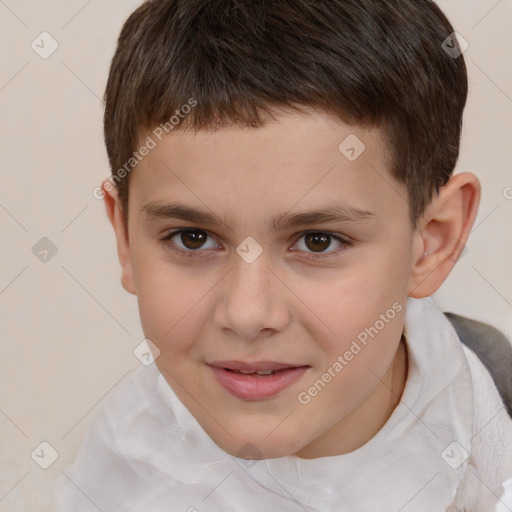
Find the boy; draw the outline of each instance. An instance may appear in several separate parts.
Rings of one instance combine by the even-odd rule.
[[[106,87],[105,139],[113,176],[102,184],[107,213],[115,232],[124,288],[137,296],[142,326],[155,363],[141,367],[98,414],[72,468],[60,476],[58,496],[61,511],[376,511],[492,511],[507,476],[512,473],[512,425],[489,374],[472,351],[462,346],[449,322],[430,298],[448,276],[463,248],[477,213],[480,194],[479,180],[470,173],[452,174],[458,155],[462,116],[467,94],[467,73],[451,24],[430,0],[302,0],[252,1],[160,0],[146,2],[129,17],[122,30]]]

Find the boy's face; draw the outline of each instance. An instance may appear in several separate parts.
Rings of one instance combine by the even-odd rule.
[[[155,362],[171,387],[217,445],[234,455],[250,450],[258,458],[271,458],[294,454],[308,458],[340,453],[369,426],[370,438],[381,426],[372,425],[393,402],[393,374],[404,370],[396,367],[407,297],[410,290],[414,232],[410,224],[406,189],[390,175],[385,162],[384,143],[380,132],[357,129],[329,116],[287,114],[259,129],[228,127],[214,133],[177,131],[166,136],[137,167],[130,178],[129,221],[129,261],[124,263],[123,284],[128,291],[137,294],[144,333],[161,351]],[[236,374],[223,368],[244,361],[248,370],[266,361],[298,368],[264,376]],[[224,219],[222,223],[171,217],[170,203]],[[339,209],[334,215],[305,216],[305,213]],[[171,232],[185,229],[190,232],[167,237]],[[354,426],[354,415],[367,420]],[[362,147],[354,135],[367,147],[357,158]],[[297,221],[293,226],[285,223],[291,218]]]

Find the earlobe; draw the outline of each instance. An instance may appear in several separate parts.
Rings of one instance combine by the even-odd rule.
[[[136,290],[133,272],[133,267],[131,257],[128,230],[128,226],[125,225],[121,203],[118,197],[117,189],[109,179],[105,179],[102,184],[102,189],[104,196],[104,202],[107,215],[114,230],[116,238],[118,256],[122,271],[121,282],[124,289],[130,293],[136,295]]]
[[[442,284],[465,249],[465,245],[477,214],[480,200],[480,183],[477,177],[471,173],[461,173],[453,176],[432,201],[422,216],[415,234],[413,256],[413,264],[409,286],[409,296],[416,298],[422,298],[432,295]]]

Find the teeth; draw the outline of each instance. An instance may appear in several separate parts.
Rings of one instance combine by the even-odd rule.
[[[239,372],[243,374],[253,374],[255,373],[259,375],[269,375],[275,372],[274,371],[274,370],[259,371],[253,372],[255,371],[248,371],[240,369]]]

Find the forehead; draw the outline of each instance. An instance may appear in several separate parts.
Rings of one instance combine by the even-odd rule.
[[[284,113],[276,119],[259,128],[229,126],[213,131],[176,130],[158,139],[150,133],[155,145],[133,171],[130,181],[130,208],[136,209],[137,216],[150,204],[154,207],[172,202],[218,213],[232,220],[264,217],[268,228],[270,214],[275,217],[285,212],[339,205],[353,212],[366,212],[381,218],[391,215],[408,215],[405,187],[396,181],[390,174],[384,138],[380,130],[355,127],[327,114],[314,112],[310,114]]]

